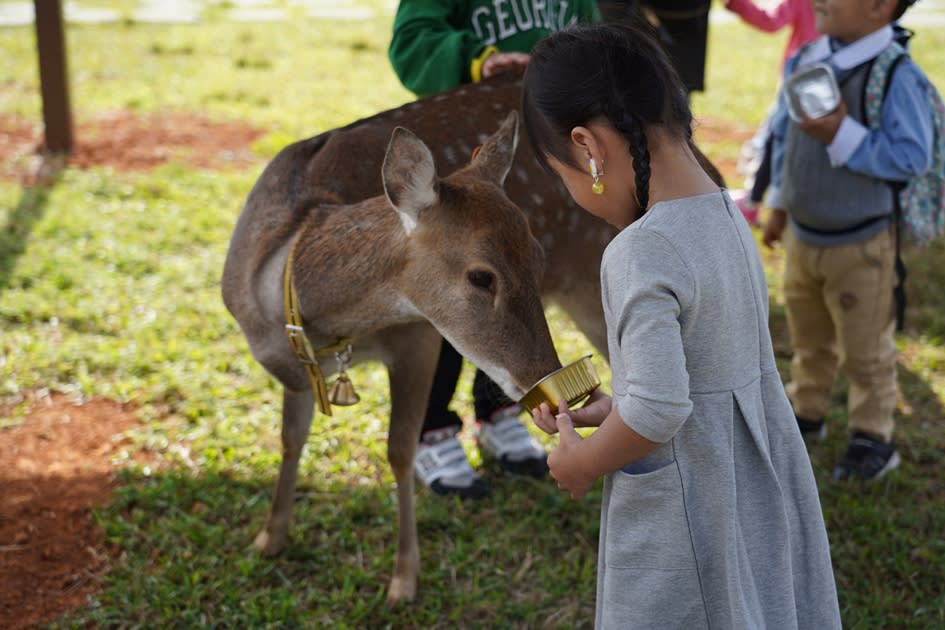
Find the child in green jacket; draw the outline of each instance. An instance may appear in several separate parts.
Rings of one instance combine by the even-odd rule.
[[[430,95],[508,71],[522,71],[528,62],[530,51],[539,40],[552,33],[579,22],[600,21],[596,0],[401,0],[395,18],[389,55],[393,68],[404,85],[420,97]],[[481,499],[490,493],[489,486],[470,465],[457,435],[464,422],[449,406],[462,368],[462,357],[448,342],[443,341],[414,466],[418,479],[437,494]],[[481,371],[477,371],[473,385],[473,397],[477,424],[476,441],[482,451],[498,461],[504,470],[513,474],[542,477],[547,474],[546,453],[520,420],[521,407],[509,398]]]
[[[541,38],[578,22],[600,21],[596,0],[507,0],[501,3],[490,0],[401,0],[396,14],[389,54],[393,68],[404,85],[420,97],[442,91],[514,68],[523,69],[527,61],[527,54]]]

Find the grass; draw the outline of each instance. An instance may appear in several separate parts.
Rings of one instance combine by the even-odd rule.
[[[393,560],[396,511],[393,479],[385,460],[386,376],[374,365],[353,370],[363,403],[316,421],[302,462],[291,547],[275,560],[260,559],[247,546],[263,523],[279,458],[279,390],[255,362],[219,297],[219,273],[238,210],[267,159],[286,143],[411,100],[389,69],[385,53],[391,18],[381,10],[375,20],[354,23],[299,18],[285,23],[238,24],[221,20],[224,7],[217,5],[200,25],[161,26],[132,23],[68,28],[74,114],[78,122],[123,108],[142,114],[181,111],[246,121],[269,132],[253,146],[259,161],[243,170],[202,171],[176,162],[145,173],[65,169],[50,186],[29,188],[0,180],[0,395],[8,399],[42,388],[133,402],[147,423],[131,437],[160,460],[160,467],[127,466],[123,488],[97,514],[108,541],[121,551],[118,562],[90,606],[56,622],[53,627],[504,627],[589,627],[593,614],[600,486],[581,502],[570,502],[548,482],[512,481],[484,462],[495,491],[492,500],[467,504],[419,493],[417,513],[423,564],[418,602],[391,610],[383,602]],[[941,477],[945,459],[945,251],[941,243],[909,254],[911,303],[906,332],[899,336],[902,397],[897,437],[905,459],[901,469],[877,484],[838,486],[829,482],[829,470],[844,448],[845,388],[839,382],[829,413],[832,435],[811,453],[830,534],[844,620],[849,628],[927,628],[945,625],[945,484]],[[742,137],[753,130],[770,104],[783,42],[734,23],[712,27],[708,90],[692,99],[697,119],[729,132],[702,146],[719,164],[734,164]],[[32,28],[0,28],[0,56],[10,60],[0,84],[0,118],[38,126],[41,116]],[[914,55],[937,84],[945,87],[944,31],[927,28],[914,40]],[[786,348],[777,252],[764,252],[772,294],[772,329],[778,348]],[[589,344],[553,307],[548,314],[562,356],[578,356]],[[468,368],[458,391],[457,409],[467,418],[472,416]],[[22,404],[4,424],[22,422]],[[132,2],[98,2],[128,10]]]

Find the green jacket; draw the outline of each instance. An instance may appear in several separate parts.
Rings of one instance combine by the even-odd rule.
[[[440,92],[473,81],[471,69],[474,61],[490,46],[502,51],[528,52],[544,36],[579,22],[601,21],[595,0],[401,0],[394,22],[393,34],[388,53],[392,66],[403,84],[419,96]]]

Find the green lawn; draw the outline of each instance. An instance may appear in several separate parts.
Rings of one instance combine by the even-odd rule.
[[[219,275],[236,215],[263,165],[285,144],[410,100],[389,67],[385,53],[391,21],[378,0],[375,20],[342,23],[298,17],[283,23],[236,24],[222,19],[224,5],[216,5],[201,25],[164,26],[124,23],[68,28],[73,107],[78,124],[119,109],[146,115],[181,111],[220,120],[243,120],[267,132],[253,147],[257,161],[244,169],[201,170],[176,161],[146,173],[67,168],[49,186],[28,188],[0,179],[0,397],[14,402],[21,393],[42,388],[135,403],[148,425],[133,435],[136,444],[153,452],[162,464],[154,469],[130,466],[115,500],[96,514],[108,538],[123,554],[91,606],[55,623],[54,627],[335,627],[343,628],[590,627],[593,618],[599,488],[579,503],[570,501],[550,483],[512,480],[485,464],[495,495],[488,501],[463,504],[420,492],[417,511],[423,561],[417,603],[391,610],[383,602],[393,562],[396,507],[392,476],[386,464],[386,375],[372,365],[354,369],[363,403],[316,420],[302,463],[291,546],[275,560],[260,559],[248,546],[263,522],[279,458],[279,389],[255,362],[219,297]],[[900,336],[902,400],[897,437],[904,459],[901,469],[871,486],[831,484],[828,473],[844,448],[845,388],[839,383],[830,413],[832,435],[811,453],[826,513],[845,624],[849,628],[928,628],[945,626],[945,368],[945,248],[909,252],[911,304],[905,333]],[[708,92],[693,97],[698,139],[715,130],[702,147],[732,177],[740,142],[760,122],[774,94],[783,37],[765,36],[734,22],[712,27]],[[29,27],[0,28],[0,58],[5,60],[0,78],[0,125],[38,125],[41,117],[33,32]],[[945,30],[935,27],[919,30],[913,54],[937,84],[945,88]],[[786,351],[777,252],[764,254],[772,290],[772,328],[778,349]],[[548,315],[563,356],[575,356],[590,346],[553,307]],[[468,368],[460,385],[458,411],[472,417]],[[23,405],[0,421],[0,429],[22,421]],[[135,3],[101,1],[96,5],[128,7]]]

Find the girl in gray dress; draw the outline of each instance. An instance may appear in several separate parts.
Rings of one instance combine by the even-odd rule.
[[[612,397],[598,389],[582,409],[540,407],[533,420],[547,433],[560,433],[559,444],[547,459],[559,487],[575,498],[582,497],[599,477],[604,476],[599,552],[596,624],[597,628],[839,629],[839,611],[826,531],[811,466],[776,367],[768,327],[768,298],[764,271],[749,227],[728,195],[704,173],[690,150],[691,118],[685,92],[664,53],[645,27],[594,25],[560,31],[537,45],[526,71],[523,101],[525,128],[539,160],[560,177],[580,206],[621,230],[605,251],[600,270],[612,373]],[[584,438],[573,427],[598,427]]]

